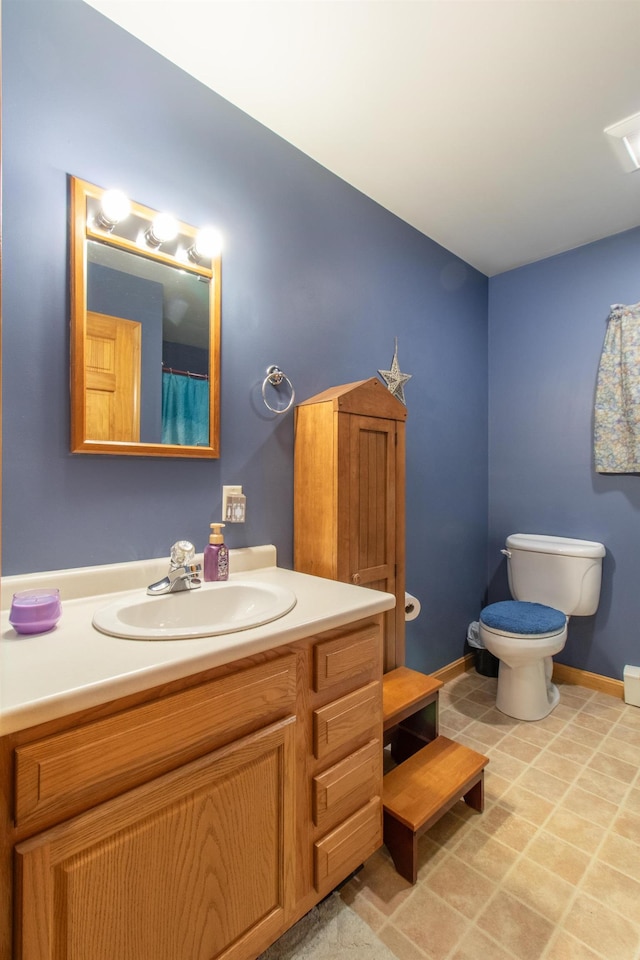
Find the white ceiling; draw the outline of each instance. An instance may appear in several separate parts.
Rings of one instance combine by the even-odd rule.
[[[405,221],[490,276],[603,237],[640,225],[640,171],[627,172],[616,142],[602,132],[605,127],[640,111],[640,0],[268,0],[84,0],[93,7]]]

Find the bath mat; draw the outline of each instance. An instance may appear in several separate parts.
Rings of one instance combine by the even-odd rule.
[[[395,956],[357,914],[343,902],[338,893],[334,893],[315,907],[260,956],[258,960],[351,960],[398,960]]]

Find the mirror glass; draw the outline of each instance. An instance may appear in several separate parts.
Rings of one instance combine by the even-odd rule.
[[[111,192],[71,177],[71,451],[77,453],[101,453],[142,456],[217,457],[219,452],[220,255],[202,241],[202,234],[189,224],[173,221],[174,234],[157,220],[157,211],[119,197],[122,207],[114,213],[109,204]]]

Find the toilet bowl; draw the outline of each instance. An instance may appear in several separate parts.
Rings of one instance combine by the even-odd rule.
[[[499,661],[499,669],[496,705],[501,712],[516,719],[531,721],[540,720],[549,714],[559,702],[559,692],[551,680],[553,668],[552,657],[563,649],[567,635],[567,617],[560,611],[544,605],[522,601],[506,601],[487,606],[480,615],[480,641]]]
[[[540,720],[549,714],[559,702],[559,692],[552,682],[553,658],[565,645],[570,615],[589,616],[596,612],[599,602],[604,545],[598,542],[534,534],[515,534],[508,537],[502,553],[506,556],[510,591],[514,599],[491,604],[481,611],[479,623],[479,637],[485,648],[499,660],[496,706],[502,712],[516,719],[531,721]]]

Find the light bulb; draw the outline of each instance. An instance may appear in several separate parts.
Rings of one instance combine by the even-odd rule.
[[[179,228],[176,219],[171,215],[167,213],[159,213],[155,217],[152,223],[146,233],[146,238],[149,243],[154,246],[159,246],[164,243],[168,242],[176,237]]]
[[[108,229],[112,229],[117,223],[124,219],[129,215],[131,208],[131,203],[127,196],[121,191],[116,189],[109,189],[103,194],[100,203],[100,210],[97,219],[99,225]]]
[[[204,227],[198,231],[194,243],[188,252],[191,260],[209,259],[213,259],[219,256],[222,248],[222,237],[219,231],[211,227]]]

